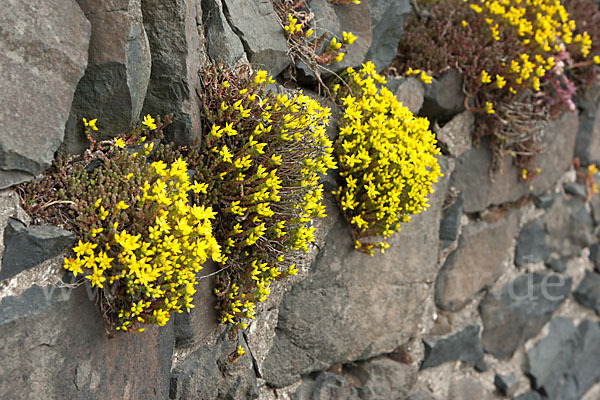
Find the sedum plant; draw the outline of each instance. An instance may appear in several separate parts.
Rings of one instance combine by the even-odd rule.
[[[215,235],[222,248],[221,272],[217,277],[216,295],[222,322],[244,328],[248,319],[254,319],[256,304],[265,300],[269,294],[269,287],[274,281],[297,273],[295,253],[308,251],[310,243],[314,241],[312,219],[325,216],[322,202],[323,189],[318,177],[335,166],[332,144],[325,131],[331,111],[302,93],[274,94],[266,86],[274,81],[264,70],[251,74],[246,68],[228,69],[211,65],[202,71],[203,80],[200,91],[205,134],[199,153],[188,155],[188,159],[200,180],[208,184],[207,191],[194,194],[194,200],[201,204],[210,204],[220,213],[215,223]]]
[[[203,193],[208,185],[202,183],[190,183],[186,162],[180,159],[168,164],[162,161],[147,162],[155,141],[147,141],[147,136],[157,136],[155,120],[147,115],[143,125],[110,141],[94,142],[92,134],[95,129],[95,120],[84,121],[88,137],[92,139],[92,145],[81,160],[74,157],[59,157],[52,168],[42,180],[28,184],[23,188],[25,208],[37,219],[45,219],[63,226],[79,235],[78,243],[64,262],[64,268],[77,277],[82,276],[94,288],[100,289],[98,297],[102,314],[110,329],[142,332],[145,324],[165,325],[172,313],[190,309],[197,273],[206,259],[220,260],[220,248],[212,234],[212,224],[215,214],[210,207],[190,204],[188,193]]]
[[[563,4],[558,0],[440,0],[428,3],[428,18],[414,17],[407,22],[404,40],[400,43],[394,67],[402,74],[413,75],[416,67],[430,72],[437,77],[454,67],[463,73],[467,107],[478,114],[475,141],[487,136],[491,139],[494,156],[493,170],[500,168],[502,159],[507,151],[514,156],[517,167],[524,170],[520,178],[524,180],[531,179],[536,174],[535,154],[539,152],[538,143],[542,135],[543,123],[563,111],[576,111],[572,98],[584,76],[590,83],[589,72],[600,59],[587,28],[597,30],[583,18],[581,3],[588,0],[573,0]],[[589,7],[585,7],[589,18],[598,12],[595,4],[589,0]],[[571,17],[569,9],[577,10],[577,20]]]
[[[344,86],[335,85],[333,90],[343,105],[343,117],[339,123],[339,137],[334,146],[344,184],[334,193],[345,217],[351,225],[356,249],[372,256],[375,248],[382,252],[390,245],[385,241],[392,233],[400,231],[401,222],[410,222],[410,216],[419,213],[428,206],[427,195],[433,192],[432,185],[441,174],[435,155],[440,153],[427,119],[416,117],[394,97],[386,87],[378,88],[377,83],[385,83],[384,78],[376,73],[374,64],[367,62],[359,71],[349,68]],[[384,241],[374,242],[370,239],[375,236],[383,236]]]

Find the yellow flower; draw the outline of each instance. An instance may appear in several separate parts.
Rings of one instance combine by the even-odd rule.
[[[87,128],[89,128],[95,131],[99,130],[98,129],[96,126],[97,119],[92,119],[94,120],[87,121],[86,118],[83,118],[84,126]]]
[[[342,32],[343,42],[346,44],[350,45],[358,38],[350,32]]]
[[[491,82],[491,78],[487,72],[488,71],[482,70],[480,79],[482,83],[489,83]]]
[[[115,146],[120,148],[124,148],[125,146],[125,141],[121,138],[115,138],[114,143]]]
[[[155,125],[155,120],[156,119],[152,118],[149,114],[144,117],[143,124],[144,125],[149,129],[151,130],[155,130],[157,127],[156,123]]]

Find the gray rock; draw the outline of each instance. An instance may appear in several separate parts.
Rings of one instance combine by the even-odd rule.
[[[201,9],[198,1],[176,0],[166,2],[162,0],[142,0],[142,9],[144,25],[150,45],[152,69],[146,97],[143,108],[143,114],[160,115],[174,114],[173,122],[165,131],[166,139],[180,145],[189,145],[201,139],[201,114],[200,103],[196,90],[200,85],[200,77],[198,72],[206,60],[205,51],[203,47],[203,30],[198,28],[202,19]]]
[[[467,363],[474,364],[482,361],[484,356],[483,347],[479,337],[480,326],[475,325],[470,325],[461,331],[446,338],[439,339],[430,337],[423,339],[425,350],[424,360],[420,369],[432,368],[449,361],[461,361]]]
[[[322,53],[331,39],[332,35],[341,40],[343,31],[352,32],[357,38],[352,45],[348,45],[344,51],[346,54],[341,62],[328,64],[325,66],[332,71],[337,71],[342,70],[348,67],[358,67],[367,60],[366,56],[368,51],[372,44],[372,35],[370,13],[369,5],[365,1],[360,4],[338,5],[334,5],[325,0],[311,0],[309,7],[311,12],[314,13],[314,26],[315,30],[314,37],[319,37],[323,34],[326,34],[326,39],[321,49],[317,50],[318,55]],[[377,70],[383,69],[383,65],[375,64]],[[304,66],[300,66],[307,74],[311,74]],[[331,74],[327,71],[319,71],[326,76]]]
[[[431,84],[426,85],[425,96],[423,106],[420,113],[432,120],[437,120],[448,121],[455,115],[459,113],[465,109],[464,104],[465,96],[463,92],[463,81],[462,76],[458,70],[452,70],[433,80]]]
[[[513,400],[542,400],[542,398],[539,394],[539,393],[532,391],[525,393],[520,395],[513,398]]]
[[[590,252],[589,257],[589,258],[593,263],[597,271],[600,271],[600,244],[597,243],[593,244],[589,247]]]
[[[536,207],[542,209],[546,209],[550,208],[553,204],[555,200],[555,195],[549,193],[549,194],[536,195],[533,199]]]
[[[547,267],[558,273],[562,273],[566,271],[567,267],[566,257],[560,256],[561,257],[552,258],[545,263],[546,267]]]
[[[32,3],[17,1],[3,2],[0,23],[2,30],[0,44],[0,91],[3,95],[3,107],[0,113],[0,189],[28,180],[43,172],[53,161],[55,152],[63,141],[65,127],[77,83],[84,73],[87,63],[87,52],[90,34],[90,25],[80,8],[70,0],[42,1]]]
[[[584,306],[593,309],[600,316],[600,274],[590,271],[586,271],[585,275],[576,290],[573,294],[575,299]]]
[[[335,400],[339,399],[344,400],[359,400],[357,389],[350,386],[344,376],[334,374],[330,372],[320,372],[314,380],[309,377],[304,378],[301,384],[296,391],[291,397],[292,400]]]
[[[550,255],[549,247],[546,242],[545,231],[544,226],[541,220],[535,220],[525,225],[521,231],[517,239],[517,243],[515,251],[515,263],[519,268],[525,264],[546,260]]]
[[[537,164],[543,172],[528,183],[518,181],[519,170],[512,164],[511,156],[507,155],[504,159],[502,171],[493,174],[493,181],[490,177],[489,168],[491,164],[491,153],[485,140],[478,147],[467,151],[456,159],[456,167],[450,183],[465,195],[465,213],[482,211],[492,204],[496,205],[515,201],[528,194],[541,194],[547,192],[570,167],[573,153],[574,144],[578,123],[576,115],[569,113],[564,113],[559,119],[552,121],[546,126],[541,144],[543,152],[537,156]]]
[[[418,79],[411,77],[407,78],[401,77],[387,77],[385,86],[393,93],[398,100],[414,114],[417,115],[423,103],[425,90],[424,86]]]
[[[566,257],[578,255],[582,249],[595,241],[593,230],[593,220],[586,206],[585,200],[577,197],[569,198],[565,198],[561,196],[557,198],[551,209],[547,211],[544,217],[547,236],[547,242],[551,252],[555,252]]]
[[[497,398],[482,385],[482,384],[473,378],[465,377],[464,378],[451,380],[449,393],[447,398],[450,399],[473,400],[491,400]]]
[[[346,222],[340,218],[327,235],[324,246],[312,266],[307,278],[293,287],[285,294],[279,309],[279,318],[273,345],[263,364],[262,373],[264,379],[272,386],[283,387],[297,380],[299,375],[327,368],[330,364],[368,358],[376,355],[390,352],[420,331],[419,327],[429,309],[430,294],[427,289],[427,282],[432,282],[437,271],[437,251],[439,239],[439,220],[447,183],[442,177],[435,187],[435,191],[430,200],[431,207],[403,227],[401,232],[391,237],[389,241],[391,247],[383,254],[377,254],[372,258],[354,250]],[[448,165],[447,160],[439,158],[443,173],[447,175]]]
[[[591,386],[600,381],[600,327],[597,322],[583,320],[576,329],[570,320],[562,318],[556,318],[551,322],[548,335],[542,339],[532,348],[527,353],[526,373],[531,376],[533,385],[546,398],[554,400],[573,400],[580,399]]]
[[[290,62],[286,37],[283,30],[279,24],[270,0],[255,0],[251,1],[241,0],[223,0],[223,11],[232,29],[240,38],[249,60],[255,68],[267,70],[271,75],[275,76],[282,72]]]
[[[102,138],[112,137],[127,131],[139,121],[150,78],[151,66],[150,48],[143,24],[141,0],[76,0],[92,25],[88,62],[88,68],[77,86],[65,131],[65,141],[61,150],[71,153],[81,153],[90,145],[83,133],[84,128],[82,118],[92,119],[98,118],[97,125],[99,129],[98,135]]]
[[[567,194],[585,199],[587,197],[587,193],[584,185],[580,183],[569,183],[564,186],[564,189]]]
[[[234,66],[244,55],[244,48],[240,39],[231,28],[223,12],[222,2],[219,0],[202,0],[202,18],[207,47],[207,55],[215,62],[221,62],[226,66]]]
[[[104,322],[96,304],[94,293],[85,286],[73,290],[64,288],[34,286],[18,297],[5,297],[0,304],[0,374],[0,398],[31,399],[56,399],[60,398],[79,399],[101,398],[158,399],[162,400],[168,398],[170,369],[173,346],[172,324],[162,327],[149,327],[141,334],[121,333],[111,340],[106,335]]]
[[[500,390],[500,392],[506,396],[510,397],[514,395],[518,389],[519,381],[515,376],[516,375],[512,374],[506,375],[496,374],[494,378],[494,383],[496,387]]]
[[[474,369],[478,372],[485,372],[489,370],[489,365],[484,361],[486,360],[480,360],[474,364]]]
[[[585,165],[600,161],[600,159],[598,155],[600,151],[600,109],[597,100],[588,102],[579,117],[580,125],[577,135],[575,154]]]
[[[474,223],[463,227],[463,232],[456,250],[448,256],[435,281],[435,303],[441,309],[454,312],[464,308],[477,293],[494,283],[499,277],[505,273],[508,266],[506,262],[508,250],[518,229],[517,213],[513,213],[494,224],[488,224],[484,222]]]
[[[551,319],[552,315],[567,297],[571,289],[572,279],[557,275],[532,273],[520,276],[509,283],[499,292],[488,294],[478,308],[484,325],[482,340],[485,350],[500,359],[507,359],[511,357],[517,348],[527,340],[537,335],[545,324]]]
[[[28,227],[18,220],[11,218],[6,226],[4,234],[4,240],[5,250],[2,259],[2,267],[0,271],[0,280],[9,278],[17,274],[22,271],[37,265],[58,255],[66,249],[73,245],[75,241],[75,236],[70,232],[58,227],[50,225],[32,225]]]
[[[475,121],[474,114],[469,111],[464,111],[454,117],[442,127],[436,130],[436,135],[441,146],[445,153],[453,157],[457,157],[472,148],[472,137]]]
[[[258,386],[253,366],[252,355],[241,333],[237,340],[228,340],[228,332],[224,332],[217,340],[215,345],[204,345],[187,356],[172,372],[169,398],[175,400],[192,399],[241,400],[258,398]],[[247,353],[238,359],[236,350],[239,344]]]
[[[369,10],[372,35],[372,40],[365,57],[365,60],[371,60],[380,71],[389,65],[396,54],[399,41],[401,37],[404,22],[411,12],[411,4],[409,0],[366,0]]]
[[[462,215],[464,200],[462,193],[460,193],[454,202],[449,206],[443,210],[443,218],[440,223],[440,239],[444,248],[457,239]]]
[[[205,339],[218,328],[218,314],[215,308],[217,301],[213,291],[215,283],[215,277],[203,278],[206,276],[217,271],[218,267],[215,263],[209,261],[204,264],[202,269],[198,274],[198,283],[196,286],[196,292],[192,304],[195,306],[188,312],[178,313],[174,315],[174,334],[177,347],[192,347],[196,345],[202,344]]]

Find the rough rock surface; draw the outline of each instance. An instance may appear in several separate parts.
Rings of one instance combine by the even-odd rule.
[[[453,117],[450,121],[440,128],[436,129],[436,136],[444,151],[449,155],[453,157],[457,157],[472,148],[472,136],[475,124],[475,118],[473,113],[469,111],[465,111]]]
[[[384,69],[390,64],[397,51],[398,44],[402,33],[402,28],[405,20],[409,15],[411,11],[411,4],[409,0],[365,0],[369,8],[372,37],[371,44],[365,56],[365,60],[372,60],[378,70]]]
[[[496,374],[494,378],[494,383],[496,387],[500,390],[500,392],[506,396],[511,397],[515,394],[518,388],[519,382],[513,373],[506,375]]]
[[[535,220],[525,225],[521,231],[517,239],[517,243],[515,251],[515,263],[519,268],[525,264],[546,260],[550,255],[550,251],[546,241],[544,223],[540,220]]]
[[[240,38],[249,60],[255,68],[267,70],[271,75],[276,76],[289,64],[290,60],[287,54],[288,48],[285,33],[279,24],[273,6],[269,0],[223,0],[224,13],[232,29]]]
[[[600,274],[590,271],[586,271],[585,275],[580,284],[574,293],[574,298],[581,304],[594,310],[600,316]]]
[[[563,318],[556,318],[550,323],[548,335],[542,339],[532,348],[527,353],[527,361],[526,372],[531,376],[534,387],[548,399],[557,400],[573,400],[580,399],[592,385],[600,381],[600,327],[598,323],[587,320],[583,320],[576,328],[570,320]]]
[[[497,205],[518,200],[521,196],[532,193],[541,194],[547,191],[564,173],[571,166],[575,139],[578,123],[577,115],[565,113],[558,119],[549,123],[545,129],[545,134],[542,140],[543,153],[537,156],[537,165],[543,171],[531,181],[532,191],[527,183],[519,182],[517,169],[513,166],[511,157],[507,155],[504,160],[502,171],[493,174],[494,181],[490,179],[489,168],[491,161],[491,153],[486,143],[481,143],[479,147],[467,151],[457,158],[456,167],[450,183],[465,195],[465,212],[474,212],[481,211],[493,204]]]
[[[65,140],[62,149],[71,153],[82,153],[89,144],[83,133],[83,118],[91,119],[98,118],[97,125],[103,137],[111,137],[124,132],[139,121],[151,73],[151,59],[149,43],[143,24],[141,0],[77,0],[92,26],[87,70],[77,86],[65,132]]]
[[[434,337],[424,338],[423,342],[425,346],[425,357],[420,369],[432,368],[449,361],[461,361],[466,363],[475,364],[482,361],[484,356],[483,346],[480,340],[479,335],[480,327],[475,325],[470,325],[461,331],[447,337],[439,339]]]
[[[215,62],[221,62],[227,66],[234,66],[244,55],[244,48],[240,39],[234,32],[230,26],[223,12],[223,8],[221,0],[202,0],[202,19],[204,27],[204,35],[206,39],[207,49],[207,53],[211,60]]]
[[[571,289],[572,279],[557,275],[532,273],[534,274],[522,275],[510,282],[499,292],[488,294],[479,307],[480,312],[484,327],[482,335],[482,340],[485,350],[500,359],[510,358],[521,344],[538,334],[544,325],[551,319],[552,315],[569,294]]]
[[[442,178],[435,187],[435,191],[430,200],[431,206],[423,214],[413,217],[411,223],[404,226],[401,232],[392,236],[389,241],[392,246],[383,254],[376,254],[376,264],[372,263],[373,258],[358,252],[351,252],[352,242],[346,223],[341,217],[329,232],[323,248],[315,261],[307,278],[292,288],[285,296],[279,308],[279,319],[273,345],[263,365],[263,377],[273,386],[282,387],[298,379],[298,375],[325,368],[334,363],[366,358],[391,351],[418,331],[430,296],[426,288],[433,280],[437,271],[437,252],[430,250],[438,247],[440,209],[445,195],[446,181]],[[441,158],[442,171],[447,175],[447,161]]]
[[[435,80],[426,86],[424,103],[422,108],[420,114],[425,116],[432,120],[440,120],[445,121],[449,120],[455,115],[464,110],[464,103],[463,82],[461,74],[456,70],[451,70]]]
[[[338,5],[334,5],[325,0],[311,0],[309,8],[314,15],[315,27],[315,32],[314,36],[318,37],[323,34],[327,34],[323,47],[318,53],[322,52],[333,36],[341,40],[343,31],[352,32],[357,38],[353,44],[346,47],[345,52],[346,54],[341,62],[328,64],[326,66],[329,70],[336,71],[351,67],[357,67],[366,61],[366,54],[372,43],[371,21],[368,16],[370,15],[369,6],[366,1],[360,4]],[[375,64],[378,71],[384,67],[376,64]],[[328,71],[322,71],[323,75],[328,75]]]
[[[508,256],[507,252],[512,243],[518,228],[518,222],[517,213],[513,213],[494,224],[488,224],[484,222],[473,223],[464,227],[457,249],[448,256],[436,279],[435,286],[435,299],[437,307],[449,311],[457,311],[461,309],[479,292],[492,284],[506,271],[508,264],[505,262]]]
[[[593,221],[591,215],[586,206],[584,199],[578,198],[567,198],[559,196],[544,217],[547,236],[547,242],[551,252],[556,252],[564,256],[578,255],[582,249],[590,244],[594,241],[593,228]]]
[[[242,334],[237,339],[229,340],[227,332],[224,332],[213,346],[207,345],[201,347],[186,357],[184,361],[175,367],[172,373],[169,398],[177,400],[190,399],[213,399],[217,400],[234,399],[254,399],[258,397],[257,381],[254,373],[252,356]],[[239,345],[247,353],[238,358],[237,350]]]
[[[0,270],[0,280],[8,278],[24,270],[37,265],[45,261],[58,255],[73,244],[75,240],[75,236],[71,233],[59,227],[48,225],[35,225],[27,226],[17,219],[11,218],[9,221],[4,233],[4,239],[5,249],[2,259],[2,266]]]
[[[418,79],[411,77],[407,78],[401,77],[387,77],[385,86],[394,94],[398,101],[402,103],[406,107],[414,114],[417,115],[423,103],[425,90],[424,86]]]
[[[64,131],[77,83],[84,73],[87,63],[87,55],[90,33],[90,24],[79,7],[70,0],[25,2],[12,0],[3,2],[0,18],[0,91],[3,96],[3,106],[0,112],[0,189],[25,181],[43,172],[51,163],[64,137]]]
[[[0,307],[0,398],[29,399],[57,399],[61,398],[78,399],[102,398],[137,399],[168,399],[169,378],[173,340],[171,323],[161,328],[155,327],[147,328],[143,334],[117,334],[114,339],[109,339],[104,330],[105,325],[95,304],[93,293],[82,286],[74,290],[34,286],[18,297],[3,298]]]
[[[580,115],[580,126],[577,134],[577,138],[575,150],[575,155],[586,165],[592,163],[596,163],[600,162],[600,108],[598,105],[597,101],[587,101],[583,108],[581,106],[582,112]]]
[[[144,114],[161,115],[174,114],[174,121],[165,131],[167,139],[181,145],[188,145],[201,138],[200,104],[196,90],[200,85],[200,78],[198,72],[206,59],[203,43],[203,31],[201,27],[202,14],[199,0],[142,0],[142,9],[144,25],[150,45],[152,69],[143,110]]]

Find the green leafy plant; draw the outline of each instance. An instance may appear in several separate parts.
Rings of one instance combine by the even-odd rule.
[[[415,117],[406,107],[402,106],[387,88],[378,89],[377,83],[385,83],[384,78],[376,73],[374,64],[367,62],[359,72],[351,68],[347,69],[347,78],[343,85],[336,84],[332,90],[343,104],[344,113],[339,125],[340,134],[335,146],[341,177],[346,181],[335,193],[341,209],[351,225],[356,249],[372,256],[375,248],[383,251],[390,246],[386,241],[372,242],[370,238],[381,235],[385,239],[395,232],[400,231],[401,222],[409,222],[411,215],[417,214],[427,207],[427,195],[433,191],[432,186],[441,174],[435,155],[439,154],[434,134],[429,130],[429,121],[424,118]]]

